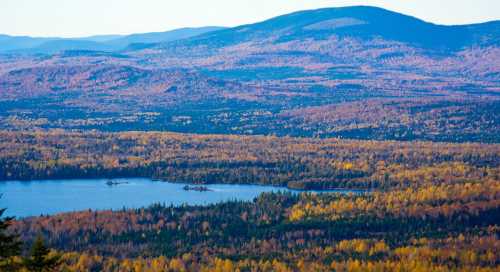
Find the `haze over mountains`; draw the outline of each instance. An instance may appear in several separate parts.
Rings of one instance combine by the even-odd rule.
[[[130,44],[152,43],[167,42],[191,37],[212,31],[223,29],[223,27],[202,27],[198,28],[184,28],[163,32],[156,32],[126,35],[103,35],[80,38],[40,38],[24,36],[16,36],[0,35],[0,53],[42,53],[49,54],[67,50],[82,50],[105,51],[114,51],[126,49]]]
[[[32,40],[21,38],[16,43],[3,43],[0,50],[5,52],[21,46],[45,55],[7,54],[0,58],[0,116],[2,127],[10,129],[37,128],[95,129],[116,131],[125,129],[162,130],[203,133],[266,134],[374,139],[500,142],[500,135],[500,34],[500,21],[460,26],[441,26],[379,8],[361,6],[303,11],[277,17],[259,23],[224,29],[213,28],[187,29],[172,32],[122,37],[99,37],[76,40],[45,41],[35,45]]]

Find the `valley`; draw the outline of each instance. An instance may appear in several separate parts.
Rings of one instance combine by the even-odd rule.
[[[0,250],[0,271],[152,272],[177,271],[461,271],[492,272],[500,270],[500,21],[460,25],[440,25],[378,7],[354,6],[300,11],[249,24],[232,27],[184,28],[165,32],[73,38],[40,38],[0,35]]]

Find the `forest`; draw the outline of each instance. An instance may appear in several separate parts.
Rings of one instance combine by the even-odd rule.
[[[498,271],[500,267],[500,149],[498,145],[472,143],[462,144],[449,143],[372,141],[258,136],[203,135],[151,132],[124,132],[118,133],[53,131],[41,132],[0,132],[1,179],[85,178],[106,176],[151,177],[172,182],[211,183],[217,182],[269,184],[301,189],[356,188],[367,189],[359,193],[344,194],[328,193],[264,193],[251,202],[232,201],[206,206],[166,206],[158,204],[143,208],[108,211],[84,211],[37,217],[19,218],[11,222],[8,233],[17,234],[25,253],[40,235],[50,249],[46,258],[57,256],[61,262],[53,271],[388,271]],[[10,261],[22,263],[22,257],[16,256]]]
[[[0,272],[139,272],[236,271],[243,272],[376,271],[499,272],[500,264],[500,20],[462,25],[443,25],[378,7],[355,6],[303,10],[253,23],[164,40],[158,32],[135,35],[128,47],[102,36],[47,41],[43,38],[0,35],[0,186],[10,181],[39,196],[64,196],[66,202],[80,200],[54,187],[42,192],[28,184],[51,185],[47,180],[96,179],[101,188],[119,194],[120,183],[113,180],[121,178],[146,178],[160,187],[169,182],[205,189],[220,184],[272,185],[276,192],[262,194],[247,202],[234,200],[205,205],[169,205],[158,203],[149,206],[108,210],[90,210],[86,200],[75,212],[12,218],[0,192]],[[128,1],[121,1],[108,10],[100,5],[90,11],[99,11],[120,28],[115,32],[128,32],[114,17]],[[39,199],[27,204],[28,197],[18,191],[14,193],[21,208],[32,204],[50,213]],[[61,8],[75,7],[76,3],[50,8],[57,15],[35,11],[47,18],[62,15]],[[217,12],[215,24],[225,14],[210,2],[211,8],[201,13]],[[101,191],[93,195],[120,202],[131,197],[112,197]],[[164,11],[175,11],[176,4],[168,3],[168,10],[150,5],[164,17]],[[262,11],[256,1],[247,1],[253,10]],[[345,194],[333,193],[331,189],[344,189]],[[86,189],[72,190],[76,196]],[[186,192],[197,196],[206,192]]]
[[[205,184],[216,183],[249,184],[268,184],[298,189],[317,189],[350,188],[368,189],[413,188],[428,184],[475,182],[486,179],[498,180],[500,173],[500,145],[469,143],[462,144],[421,142],[370,141],[259,136],[202,135],[161,132],[129,132],[113,133],[91,132],[72,132],[55,130],[34,132],[0,132],[0,180],[27,180],[69,178],[124,177],[144,177],[160,179],[172,182],[181,182]]]
[[[498,223],[500,219],[500,187],[494,182],[481,186],[468,183],[456,185],[450,194],[461,192],[450,199],[443,200],[442,188],[431,185],[419,190],[394,191],[372,195],[345,196],[332,194],[264,194],[252,202],[231,202],[203,207],[167,207],[159,205],[133,210],[69,213],[46,217],[27,218],[13,223],[11,230],[22,234],[21,239],[28,242],[41,233],[54,250],[52,254],[61,254],[62,264],[60,270],[79,271],[237,271],[355,271],[498,271],[500,267],[500,247]],[[411,200],[406,199],[407,193],[411,194]]]

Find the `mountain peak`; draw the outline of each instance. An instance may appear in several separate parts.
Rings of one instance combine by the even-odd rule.
[[[278,43],[294,40],[319,39],[325,39],[332,36],[345,37],[351,37],[364,40],[370,40],[376,38],[408,44],[425,49],[436,50],[455,50],[476,45],[480,46],[499,43],[498,36],[490,34],[498,32],[497,23],[454,26],[438,25],[426,22],[420,19],[381,8],[369,6],[352,6],[348,7],[325,8],[313,10],[300,11],[276,17],[259,23],[244,25],[233,28],[207,33],[175,44],[193,45],[206,44],[217,47],[234,45],[239,43],[269,39],[274,39]],[[161,46],[168,47],[168,43]]]

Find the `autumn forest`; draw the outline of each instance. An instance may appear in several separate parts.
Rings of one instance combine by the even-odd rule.
[[[270,184],[299,189],[353,188],[367,190],[357,194],[264,194],[251,203],[231,202],[202,207],[179,207],[156,205],[138,210],[106,211],[87,211],[44,217],[27,218],[13,223],[10,229],[21,234],[22,241],[32,241],[42,233],[49,246],[60,251],[64,269],[72,271],[180,271],[184,270],[231,271],[238,269],[242,271],[351,270],[421,270],[496,271],[500,261],[497,223],[500,219],[500,146],[487,144],[459,144],[420,142],[388,142],[324,139],[239,136],[196,135],[169,133],[81,133],[55,131],[29,133],[1,132],[1,151],[2,179],[33,179],[111,176],[135,177],[141,176],[167,180],[208,184],[217,182]],[[471,249],[470,243],[479,245]]]
[[[198,28],[121,36],[100,36],[77,39],[39,38],[0,35],[0,272],[171,272],[209,271],[220,272],[384,271],[491,272],[500,270],[500,21],[466,25],[439,25],[377,7],[360,6],[302,11],[243,26]],[[142,198],[132,180],[140,178],[157,186],[174,185],[194,199],[217,193],[213,186],[272,188],[243,200],[229,190],[231,198],[203,204],[186,201],[178,205],[166,201],[176,192],[160,196],[165,202],[144,199],[149,205],[126,206],[126,197],[117,200],[119,206],[91,209],[83,194],[84,187],[72,187],[73,195],[66,195],[61,185],[96,181],[105,201],[129,188],[135,197]],[[44,212],[9,216],[14,202],[19,207],[40,206]],[[45,212],[51,196],[62,199],[63,212]],[[35,191],[33,184],[55,186],[43,191]],[[13,184],[19,187],[4,194],[4,189]],[[70,209],[70,203],[84,203],[77,209]]]

